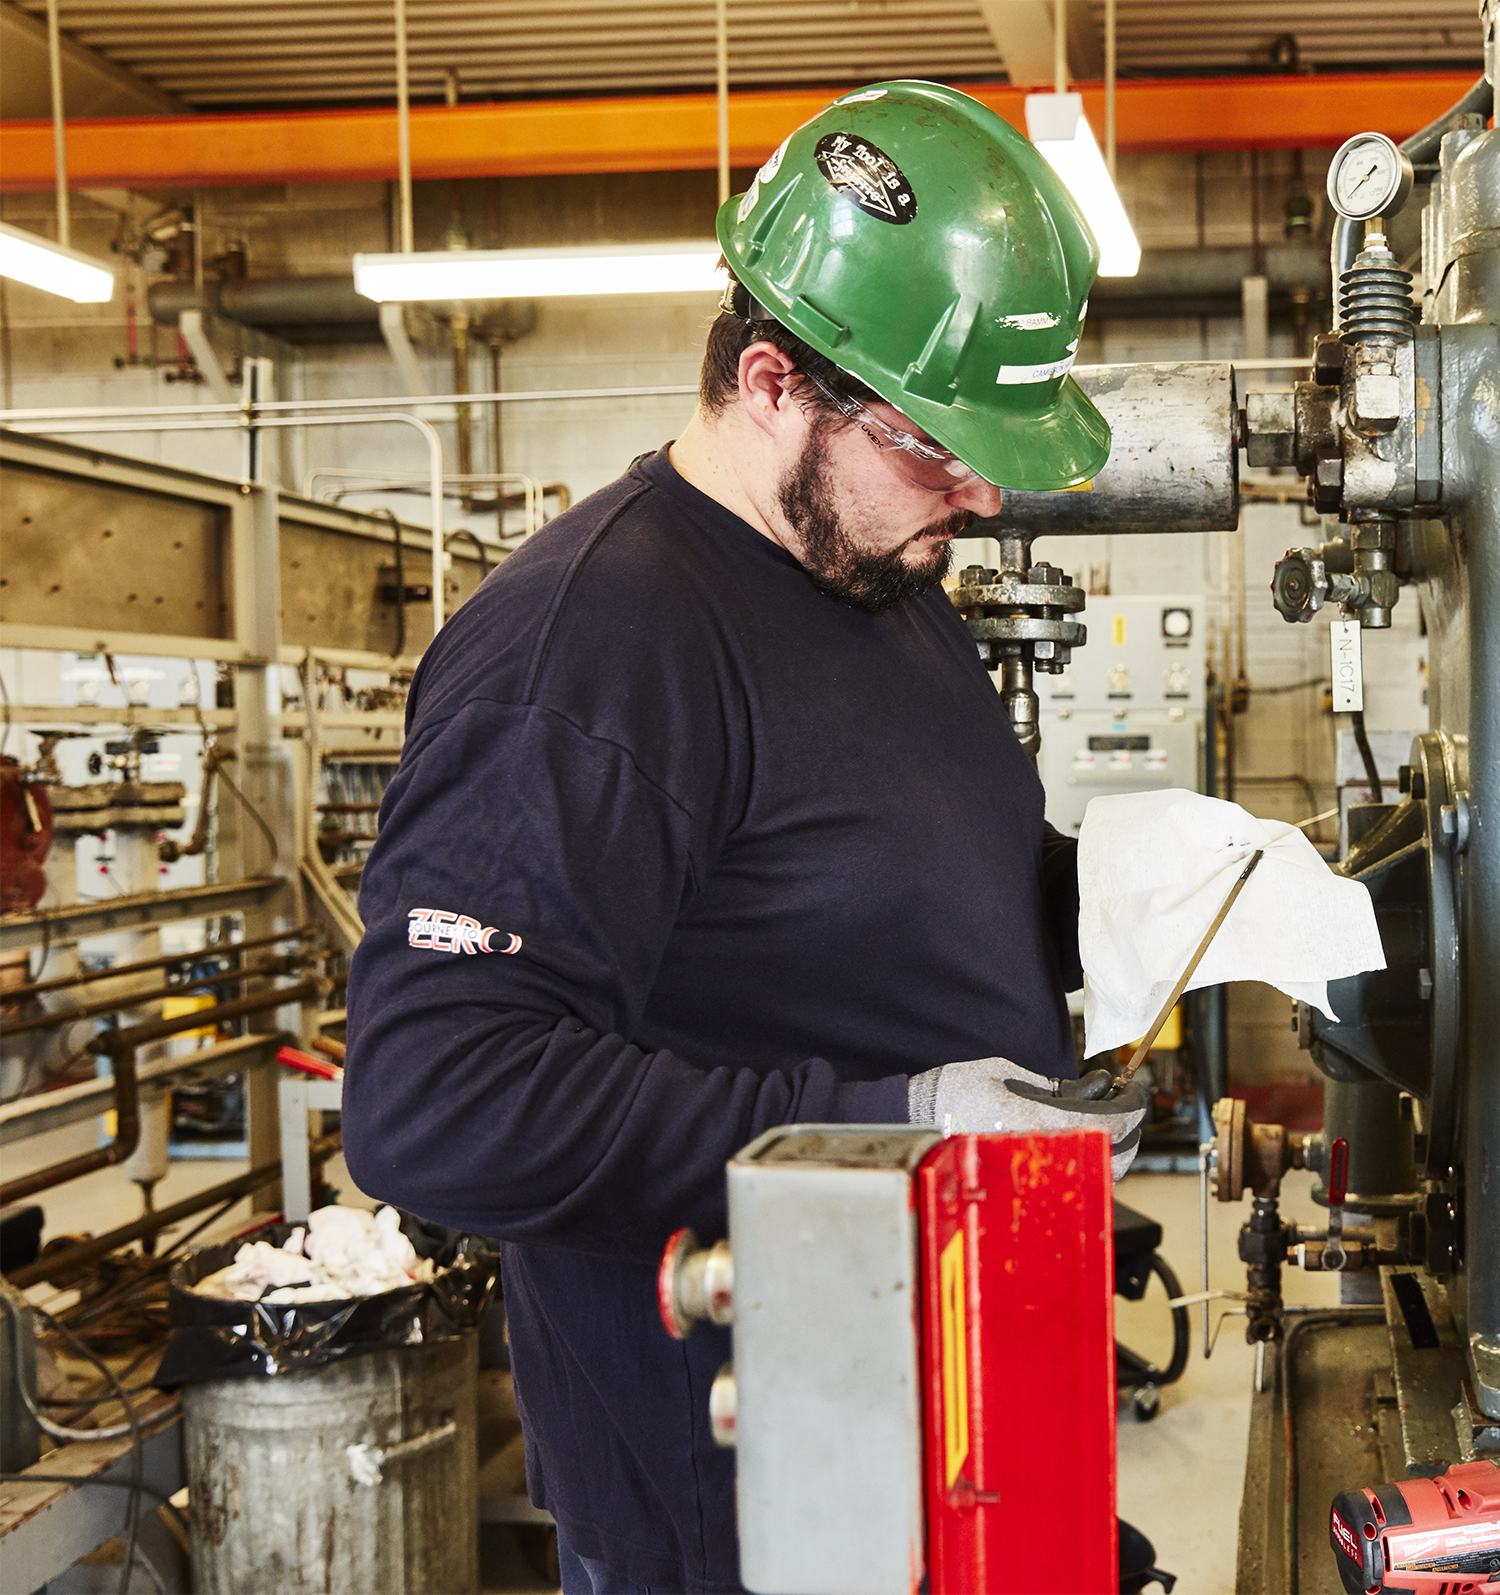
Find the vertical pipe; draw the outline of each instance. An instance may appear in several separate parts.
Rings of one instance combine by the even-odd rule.
[[[58,242],[65,248],[70,246],[70,222],[66,154],[66,145],[58,0],[47,0],[47,19],[51,100],[53,129]]]
[[[1053,13],[1054,39],[1054,69],[1055,93],[1060,94],[1066,93],[1068,75],[1066,25],[1066,0],[1054,0]]]
[[[406,0],[394,0],[396,48],[398,114],[398,149],[400,236],[400,253],[414,252],[414,232],[413,228],[408,54]]]
[[[202,189],[194,191],[192,211],[193,215],[193,276],[195,293],[198,306],[202,309],[204,285],[204,198]]]
[[[718,203],[721,207],[729,199],[730,191],[728,68],[728,0],[716,0],[716,64],[718,175]]]
[[[1112,182],[1116,181],[1116,147],[1117,29],[1116,0],[1105,0],[1105,151],[1107,168]]]

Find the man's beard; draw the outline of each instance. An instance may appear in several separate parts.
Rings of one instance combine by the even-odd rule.
[[[976,519],[971,511],[954,511],[928,526],[895,549],[876,554],[860,547],[840,518],[827,472],[829,427],[816,425],[799,460],[784,476],[778,488],[778,505],[802,542],[802,563],[815,587],[868,614],[880,614],[939,585],[951,569],[951,542],[934,542],[929,560],[909,565],[905,558],[915,544],[936,534],[958,535]]]

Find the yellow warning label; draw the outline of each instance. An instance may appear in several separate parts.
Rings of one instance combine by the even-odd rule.
[[[1126,645],[1126,616],[1122,613],[1115,613],[1112,618],[1112,642],[1115,647],[1122,647]]]
[[[952,1487],[969,1452],[967,1372],[965,1333],[966,1304],[965,1294],[964,1235],[959,1229],[944,1248],[939,1259],[940,1318],[945,1466],[946,1486]]]

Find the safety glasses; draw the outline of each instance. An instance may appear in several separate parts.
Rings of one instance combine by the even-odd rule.
[[[890,426],[857,400],[836,390],[807,370],[799,368],[793,375],[800,376],[825,396],[840,414],[860,427],[878,450],[890,456],[890,462],[899,473],[913,484],[935,493],[952,493],[978,479],[978,474],[950,451]]]

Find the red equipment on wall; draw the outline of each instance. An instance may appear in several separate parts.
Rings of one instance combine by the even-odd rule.
[[[1113,1324],[1113,1212],[1109,1141],[1102,1134],[1082,1132],[1051,1137],[952,1136],[929,1153],[917,1173],[923,1288],[921,1341],[924,1378],[927,1550],[931,1595],[972,1595],[973,1591],[1065,1595],[1117,1590],[1115,1356]]]
[[[1330,1516],[1330,1537],[1344,1588],[1351,1595],[1399,1595],[1500,1595],[1500,1463],[1484,1460],[1451,1465],[1441,1476],[1405,1479],[1384,1486],[1346,1491],[1335,1497]]]
[[[10,756],[0,757],[0,913],[33,910],[44,895],[47,883],[43,867],[53,836],[52,804],[45,785],[26,782],[21,765]]]

